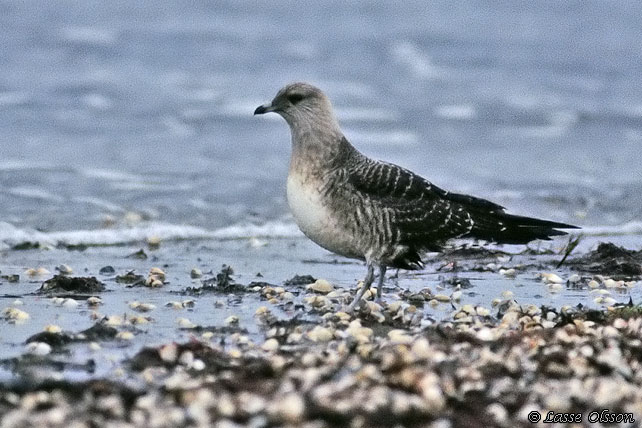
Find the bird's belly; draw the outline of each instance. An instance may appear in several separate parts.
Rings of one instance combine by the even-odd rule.
[[[335,253],[349,257],[359,258],[363,256],[359,250],[352,234],[345,228],[343,219],[340,214],[331,208],[315,185],[306,181],[296,174],[289,174],[287,182],[287,195],[288,203],[297,225],[305,235],[319,245]]]

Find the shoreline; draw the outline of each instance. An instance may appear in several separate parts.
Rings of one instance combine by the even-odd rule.
[[[120,423],[129,426],[168,426],[216,423],[220,426],[389,426],[392,422],[410,426],[462,426],[481,421],[493,426],[529,426],[528,412],[579,412],[586,418],[595,408],[642,417],[642,405],[639,336],[642,332],[640,276],[624,274],[642,266],[642,253],[604,244],[590,252],[572,253],[559,269],[560,253],[526,251],[517,255],[492,248],[460,247],[432,259],[425,273],[391,275],[384,290],[385,306],[363,301],[356,315],[341,312],[355,291],[362,266],[357,263],[344,264],[300,240],[278,240],[256,248],[247,242],[162,242],[156,248],[112,247],[91,248],[81,251],[28,249],[3,252],[0,284],[4,332],[0,334],[0,413],[5,415],[0,426],[62,425],[92,421]],[[17,282],[9,281],[19,263],[25,260],[59,268],[30,278],[23,270]],[[236,266],[207,270],[213,259],[237,260]],[[78,273],[62,262],[75,259]],[[598,391],[587,398],[586,390]]]

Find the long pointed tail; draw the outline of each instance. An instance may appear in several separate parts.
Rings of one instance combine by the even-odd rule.
[[[568,233],[560,229],[579,229],[579,227],[567,224],[545,220],[527,217],[508,214],[501,211],[490,213],[479,213],[473,216],[475,223],[472,229],[467,236],[499,243],[514,244],[525,244],[536,239],[549,240],[554,236],[565,235]]]

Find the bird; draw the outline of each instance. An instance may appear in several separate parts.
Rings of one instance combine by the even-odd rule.
[[[281,88],[271,102],[258,106],[253,114],[278,113],[290,127],[292,147],[286,189],[288,204],[298,227],[310,239],[322,247],[338,255],[365,261],[367,272],[361,286],[346,310],[353,311],[374,281],[376,269],[378,274],[376,301],[381,302],[386,270],[390,268],[415,270],[424,268],[422,257],[429,252],[440,252],[448,240],[456,238],[468,238],[501,244],[526,244],[536,239],[549,240],[553,237],[567,234],[563,229],[578,229],[574,225],[506,213],[505,208],[488,200],[444,190],[414,172],[394,164],[372,159],[358,151],[343,134],[329,98],[320,89],[309,83],[295,82]]]

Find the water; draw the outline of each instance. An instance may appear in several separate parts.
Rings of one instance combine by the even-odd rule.
[[[619,225],[641,217],[642,89],[639,84],[642,15],[634,2],[566,2],[552,5],[547,2],[472,2],[455,6],[448,2],[361,2],[285,2],[258,5],[252,2],[185,3],[64,1],[45,5],[6,1],[1,4],[0,85],[0,219],[18,227],[45,230],[99,229],[106,220],[120,222],[124,213],[134,211],[152,220],[214,229],[245,221],[258,223],[288,217],[283,188],[289,153],[289,132],[282,120],[252,117],[254,107],[270,99],[283,84],[297,79],[315,82],[330,94],[348,137],[365,153],[410,167],[445,188],[490,197],[514,211],[587,225]]]
[[[25,241],[55,244],[125,245],[81,253],[34,251],[1,253],[1,273],[21,273],[26,267],[70,263],[77,271],[95,275],[104,264],[145,272],[148,263],[123,262],[121,257],[150,236],[188,242],[168,245],[159,261],[180,264],[181,278],[170,291],[185,286],[186,271],[197,262],[184,254],[185,246],[205,242],[211,246],[200,253],[202,265],[215,269],[222,263],[232,263],[246,279],[259,270],[277,284],[297,273],[313,273],[347,287],[364,274],[362,265],[301,264],[307,258],[329,262],[336,258],[302,239],[289,214],[284,192],[290,146],[287,126],[279,117],[252,117],[253,108],[271,99],[281,86],[296,79],[314,82],[330,95],[347,137],[364,153],[414,169],[443,188],[489,198],[515,212],[578,224],[591,236],[583,250],[600,239],[616,239],[634,249],[642,246],[642,87],[639,83],[642,72],[642,13],[637,2],[571,1],[429,2],[417,1],[311,2],[218,2],[84,1],[37,2],[0,1],[0,250]],[[585,292],[562,292],[562,302],[537,299],[541,291],[526,287],[518,291],[541,305],[593,300]],[[475,301],[487,305],[507,283],[488,277]],[[3,339],[2,356],[20,351],[26,330]],[[48,308],[28,325],[29,333],[40,330],[60,309]],[[414,287],[414,281],[436,282],[433,273],[402,277],[401,286]],[[241,239],[253,236],[267,238],[268,247],[250,250]],[[108,297],[122,307],[131,296],[116,292]],[[156,339],[171,337],[175,329],[160,329]],[[37,289],[36,282],[19,291],[25,295]],[[225,314],[212,314],[211,324],[220,323]],[[170,317],[160,317],[159,323],[173,325]],[[2,293],[16,293],[5,282]]]

